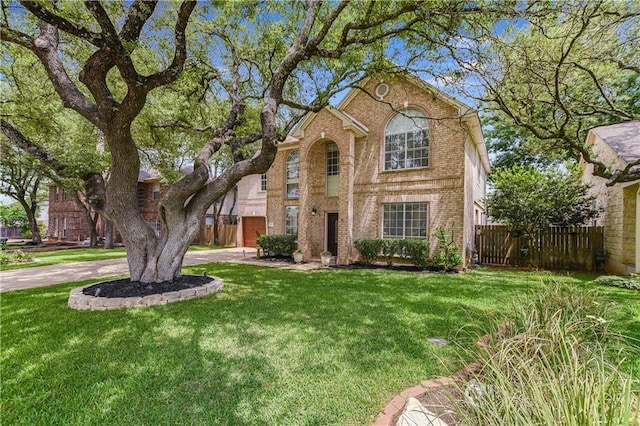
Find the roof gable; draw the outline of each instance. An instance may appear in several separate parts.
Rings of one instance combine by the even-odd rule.
[[[618,155],[628,164],[640,159],[640,121],[627,121],[617,124],[598,127],[590,130],[594,133],[601,139]]]

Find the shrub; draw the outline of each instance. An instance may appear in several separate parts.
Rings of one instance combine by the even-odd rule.
[[[262,248],[267,256],[279,257],[282,256],[291,256],[293,252],[297,249],[296,236],[292,235],[261,235],[257,240],[258,245]]]
[[[387,265],[391,266],[393,263],[393,259],[396,254],[400,254],[400,241],[403,241],[398,239],[387,238],[382,240],[382,254],[387,264]]]
[[[626,276],[601,276],[595,279],[594,283],[602,285],[617,287],[625,289],[637,290],[640,291],[640,276],[634,274]]]
[[[401,241],[401,251],[404,256],[409,258],[414,265],[423,267],[428,265],[429,261],[429,256],[430,246],[429,241],[420,239],[406,239]]]
[[[445,271],[450,271],[456,266],[462,264],[462,258],[460,254],[460,249],[452,240],[449,240],[446,229],[442,227],[437,227],[433,234],[438,239],[438,247],[433,257],[433,263],[438,267]]]
[[[377,257],[382,250],[382,246],[383,240],[381,239],[365,238],[354,240],[354,246],[359,253],[361,261],[366,264],[371,264]]]
[[[617,335],[606,330],[610,306],[596,302],[602,299],[595,293],[582,294],[571,287],[552,284],[526,302],[513,309],[514,321],[502,328],[504,334],[482,346],[479,354],[482,371],[473,378],[474,386],[461,391],[467,394],[467,400],[456,402],[456,409],[464,424],[478,425],[543,424],[584,425],[590,424],[607,425],[637,425],[638,397],[631,391],[637,388],[637,379],[625,373],[618,361],[608,359],[606,354],[614,354],[606,344]]]
[[[24,252],[20,250],[17,250],[12,252],[0,252],[0,265],[5,265],[19,263],[29,263],[34,261],[33,257],[28,253]]]

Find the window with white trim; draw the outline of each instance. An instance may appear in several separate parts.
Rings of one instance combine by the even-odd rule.
[[[285,235],[298,235],[298,206],[285,206]]]
[[[267,191],[267,173],[263,173],[262,175],[261,173],[261,186],[260,190],[263,191]]]
[[[154,183],[153,182],[152,195],[152,199],[155,200],[159,200],[160,196],[160,183],[158,182]]]
[[[60,237],[59,236],[59,221],[58,217],[55,217],[53,220],[53,228],[54,228],[53,232],[54,232],[53,236],[56,238]]]
[[[62,238],[67,238],[67,219],[68,218],[64,217],[62,219]]]
[[[407,169],[421,167],[427,167],[429,164],[429,153],[428,120],[422,112],[416,109],[406,109],[393,116],[385,128],[384,157],[384,170]]]
[[[288,154],[286,162],[286,197],[290,199],[294,199],[299,197],[299,151],[295,150]]]
[[[339,190],[339,151],[337,146],[335,143],[331,142],[326,145],[326,195],[330,197],[338,196]]]
[[[428,220],[428,211],[426,202],[412,202],[410,203],[389,203],[383,205],[383,238],[399,238],[403,239],[412,238],[417,238],[422,239],[427,238]]]

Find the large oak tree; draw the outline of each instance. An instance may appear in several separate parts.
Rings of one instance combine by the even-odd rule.
[[[85,184],[91,205],[116,222],[126,243],[131,280],[148,282],[169,280],[181,274],[182,261],[189,244],[198,231],[200,220],[213,201],[228,191],[244,175],[265,172],[274,161],[278,143],[305,112],[321,110],[332,96],[365,76],[368,69],[380,72],[385,40],[420,29],[420,44],[435,44],[450,36],[466,17],[479,11],[476,4],[437,2],[378,2],[374,1],[218,2],[213,3],[137,1],[122,3],[93,1],[50,3],[23,0],[18,11],[3,14],[2,40],[16,45],[37,58],[65,107],[72,109],[102,132],[111,161],[108,181],[96,174],[87,177]],[[206,99],[213,97],[224,101],[223,114],[211,119],[200,129],[206,137],[192,158],[193,170],[170,185],[158,204],[162,227],[159,238],[144,222],[137,204],[137,178],[141,165],[139,136],[134,131],[136,120],[156,93],[183,83],[185,89],[196,80],[202,84],[191,90]],[[209,161],[225,144],[233,153],[257,141],[260,153],[248,159],[233,155],[236,161],[217,176],[211,176]],[[56,161],[43,147],[22,140],[23,145],[43,161]],[[252,129],[246,127],[251,110],[260,111]],[[11,125],[3,121],[3,129]]]

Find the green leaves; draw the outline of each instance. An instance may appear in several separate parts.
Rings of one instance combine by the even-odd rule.
[[[588,195],[588,186],[580,183],[577,175],[557,168],[539,169],[532,167],[516,166],[512,168],[499,171],[493,175],[493,191],[487,195],[486,202],[488,213],[494,220],[510,225],[516,230],[527,231],[544,228],[550,226],[560,226],[581,225],[590,219],[597,217],[598,211],[594,207],[596,197]]]

